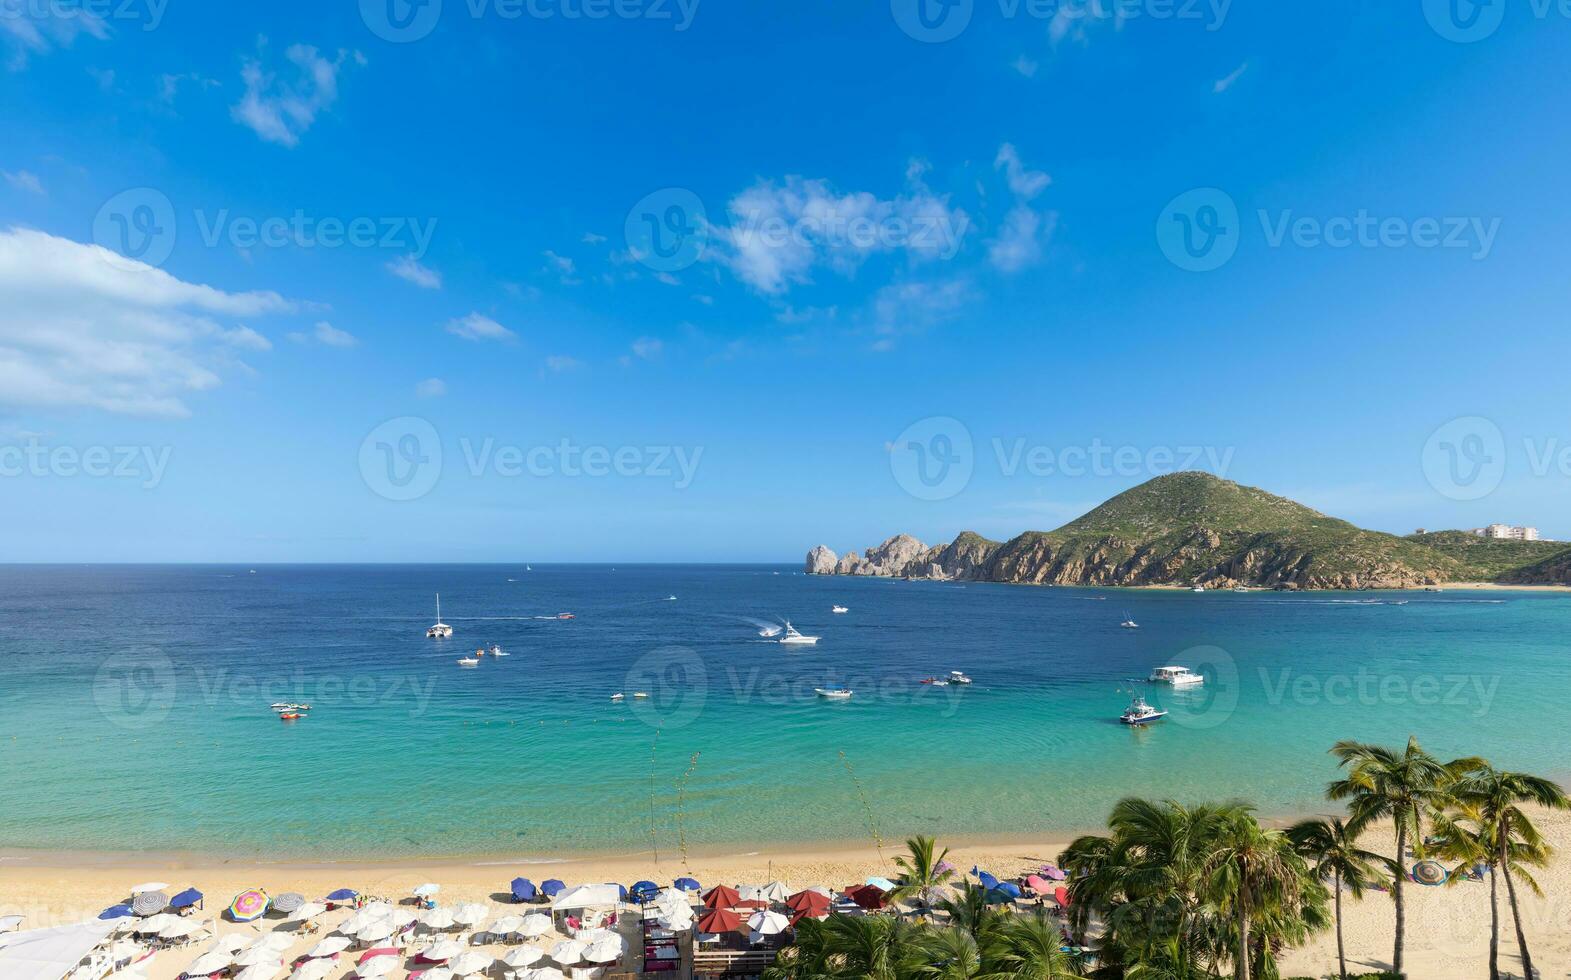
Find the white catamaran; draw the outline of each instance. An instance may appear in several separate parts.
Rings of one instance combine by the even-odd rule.
[[[440,607],[440,595],[436,594],[437,623],[428,628],[426,635],[429,638],[448,638],[452,637],[454,632],[452,627],[442,622]]]

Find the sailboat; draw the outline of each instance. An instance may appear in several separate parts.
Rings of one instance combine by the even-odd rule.
[[[452,627],[442,622],[440,610],[440,596],[438,592],[436,596],[437,616],[437,622],[428,629],[426,635],[429,638],[448,638],[452,637],[454,632]]]
[[[1135,622],[1126,610],[1124,620],[1120,623],[1121,627],[1128,629],[1139,629],[1139,624]]]

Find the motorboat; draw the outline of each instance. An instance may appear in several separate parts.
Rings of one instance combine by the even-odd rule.
[[[832,608],[832,613],[837,614],[845,614],[849,612],[849,608],[841,605],[834,605]]]
[[[460,667],[477,667],[480,662],[479,658],[474,657],[458,658],[456,662]]]
[[[497,644],[493,644],[489,650],[489,654],[494,657],[504,657],[510,654]]]
[[[1204,593],[1206,590],[1203,585],[1196,585],[1191,588],[1192,593]]]
[[[276,703],[270,706],[275,712],[308,712],[311,708],[311,704],[287,703]]]
[[[1242,586],[1237,586],[1232,591],[1236,593],[1247,593],[1251,590],[1249,588]]]
[[[634,693],[633,697],[636,699],[647,699],[651,696],[647,692],[639,691]]]
[[[1177,666],[1164,666],[1154,669],[1148,679],[1152,683],[1168,684],[1175,687],[1196,686],[1204,683],[1204,676],[1194,672],[1185,667]]]
[[[1124,619],[1120,624],[1121,628],[1132,629],[1138,629],[1139,625],[1126,611]]]
[[[854,691],[848,688],[825,689],[815,688],[815,693],[821,698],[832,700],[848,700],[853,696]]]
[[[952,670],[949,675],[949,681],[954,684],[963,685],[968,685],[972,684],[972,679],[960,670]]]
[[[819,641],[820,637],[804,635],[797,631],[788,620],[784,625],[784,633],[777,642],[790,645],[813,645]]]
[[[616,692],[609,697],[612,702],[622,702],[625,698],[625,694],[620,692]]]
[[[558,614],[556,618],[560,620],[571,620],[575,618],[574,614],[566,612]]]
[[[441,621],[440,604],[440,597],[438,593],[436,598],[437,614],[437,622],[428,629],[426,635],[429,638],[449,638],[453,636],[453,628]]]
[[[1152,707],[1140,697],[1136,696],[1119,719],[1121,723],[1133,726],[1140,726],[1160,719],[1166,716],[1167,712]]]

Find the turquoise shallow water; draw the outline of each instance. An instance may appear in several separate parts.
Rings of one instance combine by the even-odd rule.
[[[1325,751],[1339,737],[1397,742],[1414,732],[1437,754],[1485,754],[1502,765],[1559,776],[1571,772],[1560,707],[1571,678],[1571,597],[1537,593],[1323,594],[1132,592],[806,577],[785,566],[446,566],[0,567],[0,785],[0,846],[351,857],[705,848],[769,841],[862,840],[912,833],[1023,834],[1097,826],[1119,796],[1249,797],[1270,815],[1322,810],[1321,790],[1335,770]],[[1205,670],[1205,692],[1179,695],[1128,682],[1167,662]],[[1166,723],[1136,732],[1114,722],[1135,690],[1174,712]],[[756,623],[780,617],[823,640],[797,649],[761,640]],[[481,643],[500,642],[512,656],[461,670],[453,661]],[[924,688],[916,680],[960,667],[976,678],[971,688]],[[281,724],[267,707],[274,700],[310,700],[310,718]],[[424,639],[438,588],[453,641]],[[849,704],[820,701],[811,688],[845,683],[857,690]],[[611,704],[611,692],[648,690],[650,700]],[[1119,629],[1126,612],[1143,628]]]

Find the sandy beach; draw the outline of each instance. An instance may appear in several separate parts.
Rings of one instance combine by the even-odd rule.
[[[539,881],[553,876],[569,883],[649,879],[664,883],[687,874],[708,885],[783,881],[793,888],[822,884],[840,887],[894,872],[892,861],[904,848],[892,840],[880,850],[868,845],[690,856],[685,862],[677,855],[599,855],[556,859],[495,857],[378,863],[274,863],[193,857],[82,853],[0,852],[0,915],[23,914],[29,927],[80,921],[125,898],[130,885],[150,879],[168,882],[174,890],[194,885],[208,896],[204,916],[213,917],[242,889],[261,886],[276,894],[295,890],[315,899],[341,886],[399,901],[423,881],[440,883],[442,904],[478,900],[508,910],[507,882],[519,874]],[[1464,883],[1449,887],[1409,886],[1409,975],[1417,980],[1473,979],[1486,973],[1489,917],[1487,884]],[[1538,824],[1563,855],[1538,877],[1546,895],[1541,899],[1521,889],[1527,934],[1543,977],[1565,977],[1571,969],[1571,860],[1564,856],[1571,845],[1571,814],[1541,814]],[[1393,916],[1390,901],[1375,893],[1360,902],[1344,903],[1349,969],[1374,970],[1389,964]],[[969,844],[953,847],[949,860],[964,870],[976,864],[1006,878],[1056,859],[1065,837]],[[1335,971],[1335,937],[1327,931],[1305,948],[1288,951],[1281,959],[1284,976],[1321,976]],[[161,952],[145,965],[148,980],[174,980],[202,947]],[[1502,887],[1502,968],[1519,969]],[[219,931],[255,934],[278,927],[279,919],[248,924],[218,923]],[[1384,833],[1372,831],[1365,844],[1378,851],[1389,840]],[[316,938],[299,941],[289,955],[300,955]],[[324,933],[345,912],[325,916]],[[506,947],[489,947],[499,956]]]

